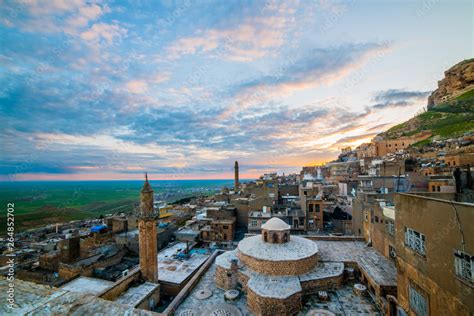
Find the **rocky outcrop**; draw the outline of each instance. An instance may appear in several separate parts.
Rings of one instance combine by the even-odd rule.
[[[445,76],[442,80],[438,81],[438,87],[428,98],[428,109],[430,109],[438,104],[446,102],[474,88],[474,58],[472,59],[465,60],[453,66],[445,72]]]

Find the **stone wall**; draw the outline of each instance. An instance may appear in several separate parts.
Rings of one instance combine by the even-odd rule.
[[[248,290],[248,289],[247,285],[249,280],[249,277],[245,274],[239,271],[238,278],[240,284],[242,288],[242,292],[243,290],[246,294]]]
[[[156,220],[152,219],[144,218],[140,218],[138,223],[139,235],[139,250],[140,266],[142,275],[145,280],[149,282],[156,283],[158,282],[158,274],[157,251],[157,235]]]
[[[106,290],[97,296],[100,297],[100,298],[113,301],[114,300],[122,293],[129,288],[130,284],[137,281],[140,277],[140,268],[136,268],[130,272],[127,276],[123,277],[115,282],[115,284],[109,289]]]
[[[40,268],[49,271],[57,272],[59,267],[59,253],[47,253],[39,256],[39,262]]]
[[[254,271],[264,274],[271,275],[297,275],[306,273],[313,269],[316,264],[318,260],[318,255],[316,254],[310,257],[298,260],[290,261],[270,261],[254,258],[246,255],[238,251],[238,256],[242,263],[242,264],[247,266]]]
[[[301,286],[305,294],[311,294],[316,293],[321,290],[324,290],[335,289],[342,286],[343,284],[344,278],[344,274],[341,274],[337,276],[314,280],[309,281],[301,282]]]
[[[259,296],[251,290],[249,289],[247,293],[247,303],[250,310],[255,314],[260,316],[289,315],[293,315],[297,313],[301,310],[302,306],[302,297],[301,293],[297,293],[285,299],[279,299],[263,297]]]
[[[78,276],[84,276],[93,277],[93,270],[97,268],[102,268],[115,265],[121,262],[126,252],[126,249],[121,249],[117,254],[108,258],[102,259],[86,266],[87,265],[79,265],[59,263],[58,272],[60,277],[66,280],[70,280]]]
[[[92,270],[88,271],[84,271],[79,267],[74,267],[66,264],[60,263],[59,262],[58,272],[60,277],[65,280],[71,280],[81,275],[86,276],[91,276],[92,274]]]
[[[216,286],[222,289],[227,290],[231,289],[232,280],[231,271],[230,269],[225,269],[217,265],[216,268],[215,276],[215,280]]]
[[[474,310],[469,310],[469,307],[462,303],[462,301],[472,301],[473,291],[467,284],[465,287],[465,291],[461,293],[461,297],[456,297],[444,289],[441,288],[434,282],[421,273],[411,265],[399,259],[398,264],[399,267],[397,276],[398,298],[399,305],[406,311],[415,314],[410,310],[409,301],[409,286],[415,287],[419,292],[424,294],[428,302],[428,311],[430,315],[462,315],[469,316]]]
[[[160,288],[158,287],[154,292],[149,295],[138,304],[135,308],[140,309],[146,310],[150,310],[152,309],[159,303],[160,299]]]

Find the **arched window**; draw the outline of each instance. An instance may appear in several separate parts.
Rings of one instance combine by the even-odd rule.
[[[287,242],[288,240],[288,235],[289,234],[285,233],[283,235],[283,242]]]

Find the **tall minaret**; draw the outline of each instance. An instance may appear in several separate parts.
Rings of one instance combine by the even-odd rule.
[[[157,229],[156,224],[157,214],[154,209],[154,203],[153,190],[148,180],[147,174],[145,174],[145,182],[140,195],[140,207],[138,211],[139,244],[139,253],[141,273],[144,279],[149,282],[158,283],[158,273],[157,250]]]
[[[239,187],[239,168],[238,161],[235,161],[234,170],[234,190],[237,191],[238,191]]]

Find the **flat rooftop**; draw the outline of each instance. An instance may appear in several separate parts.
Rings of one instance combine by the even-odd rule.
[[[16,279],[15,282],[15,306],[13,310],[9,309],[5,303],[0,304],[0,315],[5,315],[9,314],[20,315],[30,314],[37,315],[144,315],[157,315],[154,313],[142,310],[138,310],[128,306],[101,299],[91,294],[87,294],[56,288]],[[0,277],[0,300],[6,303],[7,296],[8,282],[4,277]]]
[[[385,257],[377,252],[374,248],[366,246],[365,242],[351,241],[325,241],[319,240],[314,242],[316,242],[319,248],[320,261],[353,262],[358,264],[361,269],[364,269],[367,274],[378,284],[385,286],[396,286],[397,273],[395,264]]]
[[[61,289],[73,292],[98,295],[100,293],[112,287],[114,282],[109,281],[96,278],[86,277],[82,276],[75,279],[61,287]]]
[[[180,242],[164,249],[158,253],[158,259],[159,281],[177,284],[181,284],[193,274],[210,256],[210,252],[201,252],[194,249],[190,250],[190,256],[186,259],[177,258],[176,255],[184,251],[186,247],[186,243]]]
[[[130,306],[131,307],[135,307],[156,290],[160,285],[152,283],[146,282],[137,286],[128,288],[126,291],[120,294],[115,301],[117,303]]]

